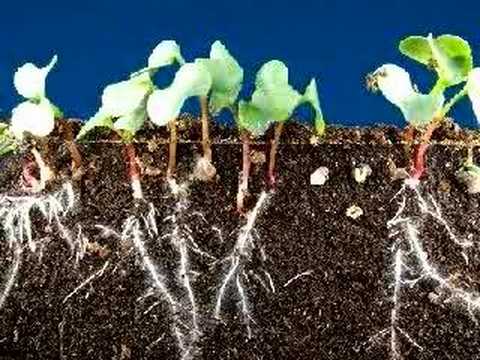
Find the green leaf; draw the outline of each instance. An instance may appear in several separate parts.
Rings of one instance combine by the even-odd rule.
[[[410,76],[403,68],[393,64],[384,64],[373,73],[372,77],[375,83],[374,85],[380,90],[387,100],[394,104],[401,110],[404,117],[407,122],[415,126],[422,126],[429,123],[441,109],[443,105],[444,99],[442,92],[433,92],[429,94],[422,94],[416,91],[411,81]]]
[[[256,136],[260,136],[264,134],[268,129],[272,122],[268,117],[266,113],[252,104],[242,100],[239,102],[238,109],[238,124],[237,124],[240,129],[249,131],[252,135]]]
[[[400,51],[405,55],[425,65],[433,67],[442,81],[444,87],[452,86],[463,82],[473,66],[473,62],[471,49],[468,43],[460,37],[452,35],[442,35],[434,39],[431,33],[428,37],[416,36],[409,37],[401,41],[399,47]]]
[[[210,90],[212,84],[212,80],[210,74],[204,65],[197,63],[186,63],[178,70],[171,85],[167,88],[154,91],[148,98],[147,107],[147,112],[151,121],[158,126],[165,126],[171,121],[178,117],[185,101],[190,97],[197,96],[206,96]]]
[[[424,126],[430,123],[441,109],[444,102],[444,98],[442,94],[424,94],[416,93],[412,95],[401,104],[400,108],[407,122],[416,127]]]
[[[139,107],[131,113],[121,117],[116,120],[113,125],[114,130],[121,134],[122,138],[129,141],[133,138],[137,131],[138,131],[143,127],[146,117],[146,106],[139,106]]]
[[[422,36],[410,36],[401,41],[399,45],[399,49],[402,54],[427,66],[431,64],[432,56],[432,52],[427,38]]]
[[[147,97],[153,90],[154,86],[148,73],[146,73],[124,81],[109,85],[104,89],[102,97],[102,111],[112,117],[121,117],[130,114],[143,104],[144,104]]]
[[[139,76],[145,73],[149,73],[150,77],[152,75],[161,68],[177,63],[181,65],[185,64],[185,61],[181,53],[180,47],[175,41],[171,40],[164,40],[157,45],[153,50],[151,54],[148,59],[148,66],[136,72],[131,74],[131,78]]]
[[[325,122],[321,108],[317,89],[316,80],[312,79],[306,89],[302,99],[302,103],[308,103],[313,108],[315,115],[314,121],[314,125],[316,133],[320,136],[324,134],[325,130]]]
[[[90,132],[95,129],[100,127],[102,128],[113,129],[113,125],[112,116],[103,111],[102,107],[98,112],[83,125],[81,129],[76,138],[78,140],[82,138]]]
[[[209,59],[197,59],[196,62],[202,64],[209,72],[212,79],[212,83],[209,102],[210,111],[214,114],[220,112],[223,108],[227,108],[233,105],[236,101],[242,85],[244,75],[243,70],[238,63],[220,41],[215,41],[211,48]]]
[[[14,137],[10,132],[8,124],[0,122],[0,157],[8,154],[16,150],[17,148],[17,144]]]
[[[294,89],[288,84],[288,69],[283,62],[276,60],[272,60],[263,65],[257,74],[256,81],[256,88],[252,96],[251,103],[273,120],[278,121],[286,121],[292,114],[294,110],[299,104],[303,97]]]

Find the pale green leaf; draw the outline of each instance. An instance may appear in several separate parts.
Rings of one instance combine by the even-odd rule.
[[[184,103],[189,97],[200,96],[206,96],[210,90],[212,82],[211,76],[205,66],[199,63],[186,63],[178,70],[172,83],[168,88],[154,91],[148,98],[147,107],[147,112],[151,121],[158,126],[164,126],[174,119],[179,115]]]
[[[109,85],[104,89],[102,97],[102,111],[112,117],[119,117],[127,115],[131,113],[144,103],[148,95],[153,91],[154,87],[153,83],[150,78],[149,74],[145,73],[125,81]]]
[[[251,103],[256,107],[266,114],[273,120],[278,121],[286,121],[292,114],[294,110],[300,103],[302,96],[288,84],[288,69],[282,61],[272,60],[263,65],[257,74],[256,81],[256,88],[252,96]]]
[[[431,122],[441,109],[444,102],[444,98],[442,94],[425,94],[415,93],[403,102],[400,107],[404,117],[408,123],[416,127],[424,126]]]
[[[123,138],[131,139],[136,133],[138,131],[143,127],[146,117],[146,105],[139,107],[131,113],[123,116],[119,118],[115,121],[113,125],[113,129],[122,135]]]
[[[232,106],[236,101],[242,85],[243,79],[243,70],[238,63],[220,41],[215,41],[212,46],[209,59],[197,59],[196,62],[204,65],[209,72],[212,79],[212,84],[209,99],[209,108],[212,113],[216,114],[224,108]]]
[[[94,129],[99,128],[113,129],[113,123],[112,116],[101,109],[83,125],[81,129],[76,138],[78,140],[82,138]]]
[[[445,87],[452,86],[463,82],[473,66],[471,49],[468,43],[460,37],[452,35],[442,35],[436,38],[430,34],[428,37],[416,36],[409,37],[401,41],[399,48],[403,54],[423,64],[434,68]]]
[[[315,79],[312,79],[306,89],[302,99],[302,103],[308,103],[313,109],[315,114],[314,121],[314,125],[317,135],[323,135],[325,131],[325,122],[321,108],[318,93],[317,87]]]
[[[432,52],[427,38],[422,36],[409,36],[401,41],[399,45],[399,49],[402,54],[425,65],[430,65],[432,58]]]
[[[264,112],[250,103],[243,101],[239,101],[238,110],[238,122],[237,126],[242,130],[246,130],[250,132],[253,136],[260,136],[264,134],[268,129],[272,122]]]

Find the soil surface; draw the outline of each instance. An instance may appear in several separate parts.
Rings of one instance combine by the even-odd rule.
[[[264,196],[266,163],[262,155],[267,148],[263,139],[253,147],[253,164],[247,216],[236,213],[236,198],[242,153],[236,135],[225,129],[213,129],[213,159],[219,177],[208,184],[191,178],[200,150],[198,126],[184,129],[178,149],[177,182],[187,189],[174,196],[165,179],[167,156],[166,133],[156,132],[135,144],[143,169],[142,184],[145,201],[134,202],[126,173],[122,146],[101,134],[80,146],[86,170],[81,182],[69,180],[69,155],[63,143],[51,140],[59,179],[46,192],[34,196],[41,200],[61,191],[64,184],[71,182],[75,198],[74,205],[56,219],[44,215],[38,208],[31,211],[33,249],[26,240],[12,245],[6,228],[5,197],[29,196],[19,186],[24,153],[0,160],[1,215],[0,268],[0,291],[5,292],[16,261],[16,245],[21,247],[21,259],[9,293],[0,309],[0,359],[332,359],[480,359],[480,309],[480,195],[470,195],[454,176],[467,154],[464,142],[470,136],[447,129],[437,137],[452,140],[452,144],[434,144],[428,151],[428,174],[415,190],[392,178],[393,168],[409,166],[407,152],[398,131],[391,128],[365,129],[335,129],[318,143],[304,127],[292,125],[286,129],[279,148],[276,189]],[[310,186],[310,175],[321,166],[329,168],[329,178],[323,186]],[[362,185],[351,176],[353,168],[367,163],[373,171]],[[264,200],[250,232],[244,232],[258,200]],[[138,225],[139,240],[135,241],[129,221]],[[159,284],[163,284],[178,306],[173,306]],[[181,251],[185,250],[187,263],[182,273]],[[194,307],[185,283],[188,279],[195,301]],[[354,205],[361,216],[347,216]],[[413,244],[422,246],[422,259]],[[137,243],[144,245],[144,257]],[[154,218],[157,229],[150,226]]]

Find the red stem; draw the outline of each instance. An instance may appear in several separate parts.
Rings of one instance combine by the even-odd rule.
[[[430,144],[429,143],[435,129],[439,126],[440,120],[434,119],[427,127],[424,133],[421,138],[420,143],[416,144],[414,149],[413,156],[413,165],[410,176],[414,179],[419,180],[424,174],[426,169],[425,164],[427,151]]]
[[[124,145],[125,153],[125,157],[127,165],[127,173],[131,181],[137,180],[140,180],[140,170],[137,159],[135,149],[133,143],[127,143]]]
[[[278,151],[278,147],[284,124],[283,122],[280,122],[275,125],[274,130],[274,136],[271,142],[270,152],[269,157],[268,172],[267,177],[268,184],[272,189],[275,185],[276,181],[275,171],[276,159],[276,155]]]
[[[248,192],[248,186],[250,169],[251,165],[250,152],[250,139],[248,133],[244,133],[241,135],[242,143],[243,154],[242,163],[243,161],[241,175],[239,183],[239,187],[237,197],[237,208],[238,212],[243,213],[244,211],[244,201],[246,196]]]

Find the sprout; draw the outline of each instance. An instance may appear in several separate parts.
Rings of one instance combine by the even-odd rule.
[[[268,177],[269,185],[273,187],[275,183],[275,158],[284,123],[290,118],[297,107],[305,103],[310,105],[314,110],[315,115],[314,122],[317,134],[322,135],[325,129],[324,119],[321,111],[315,79],[311,80],[303,95],[298,92],[289,84],[288,69],[282,61],[272,60],[263,65],[258,72],[256,78],[256,87],[250,101],[240,101],[238,106],[237,123],[242,132],[243,152],[243,167],[241,180],[237,197],[237,208],[242,212],[244,199],[248,191],[248,180],[250,168],[249,149],[250,135],[259,136],[265,133],[272,123],[276,123],[273,139],[271,143],[268,171]]]
[[[256,81],[256,87],[250,102],[241,101],[239,105],[239,114],[238,119],[240,128],[249,132],[255,136],[262,135],[269,127],[271,123],[276,122],[274,137],[271,144],[268,172],[268,177],[270,186],[275,186],[275,177],[274,173],[276,153],[283,128],[283,124],[292,116],[294,110],[299,106],[305,103],[309,104],[314,110],[315,115],[314,123],[317,134],[322,135],[325,129],[325,125],[319,101],[315,78],[311,80],[303,95],[298,92],[289,84],[288,73],[288,69],[283,62],[276,60],[272,60],[263,65],[257,74]]]
[[[206,67],[200,63],[186,63],[178,70],[172,83],[168,88],[155,90],[149,98],[147,104],[147,112],[151,121],[158,126],[169,126],[171,136],[169,150],[169,159],[167,173],[167,177],[171,178],[175,172],[176,162],[176,146],[177,142],[176,119],[179,115],[184,103],[188,98],[197,96],[204,97],[209,93],[212,83],[212,79]]]
[[[369,88],[381,91],[385,98],[398,107],[401,111],[407,123],[417,129],[422,131],[421,141],[414,150],[413,166],[411,175],[414,180],[419,180],[424,173],[425,155],[428,147],[428,143],[434,131],[444,119],[446,115],[456,103],[468,93],[472,100],[474,110],[478,109],[478,99],[475,95],[475,78],[478,78],[472,70],[473,66],[472,54],[469,44],[458,36],[444,35],[434,38],[431,34],[426,37],[418,36],[410,36],[400,42],[399,47],[400,52],[410,58],[434,70],[437,75],[437,81],[431,90],[427,93],[420,93],[412,83],[408,72],[399,66],[391,64],[385,64],[367,77],[367,84]],[[449,101],[445,102],[444,92],[449,87],[466,82],[467,78],[470,79],[465,87],[453,96]]]
[[[130,141],[143,126],[146,118],[146,103],[149,96],[154,91],[154,85],[148,73],[143,73],[124,81],[109,85],[104,90],[102,96],[102,105],[98,112],[84,124],[77,137],[77,139],[83,138],[86,134],[98,127],[111,129],[116,131],[126,142]]]
[[[210,180],[215,176],[216,170],[212,163],[212,154],[209,135],[209,129],[208,125],[209,111],[216,116],[222,109],[234,107],[243,82],[243,70],[235,59],[231,55],[224,45],[219,41],[215,41],[211,47],[209,59],[198,59],[194,62],[204,66],[210,74],[212,81],[209,96],[200,96],[202,135],[203,158],[198,161],[195,172],[197,178],[205,180]]]

